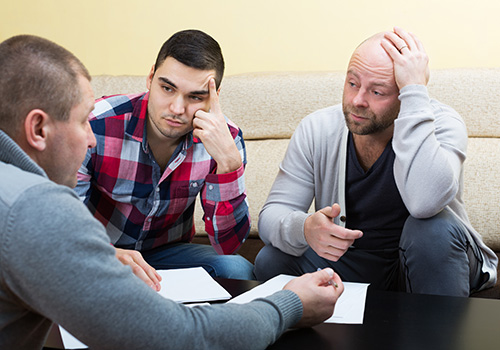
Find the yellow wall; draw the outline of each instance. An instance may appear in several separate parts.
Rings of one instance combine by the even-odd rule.
[[[4,0],[0,12],[0,40],[22,33],[36,34],[50,39],[68,48],[78,56],[93,74],[123,74],[146,75],[150,68],[162,43],[176,31],[189,28],[201,29],[212,35],[221,44],[226,61],[228,75],[258,71],[315,70],[344,70],[352,51],[359,42],[375,32],[390,30],[395,24],[411,31],[421,38],[431,59],[431,68],[480,67],[500,67],[500,0],[425,0],[415,1],[393,0],[307,0],[303,1],[289,0],[176,0],[84,0]]]

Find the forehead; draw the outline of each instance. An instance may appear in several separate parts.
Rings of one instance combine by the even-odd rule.
[[[78,118],[80,114],[89,114],[94,108],[95,103],[93,90],[89,80],[82,76],[78,76],[78,83],[80,91],[80,101],[74,106],[73,106],[71,115],[75,118]]]
[[[178,88],[187,92],[193,91],[197,91],[203,88],[207,89],[210,78],[215,78],[215,70],[203,70],[190,67],[178,61],[172,57],[167,57],[156,71],[154,74],[154,79],[159,79],[165,81],[165,79],[174,84]]]
[[[383,48],[379,40],[372,39],[364,43],[357,48],[350,59],[348,67],[348,73],[355,76],[360,79],[365,79],[365,80],[386,85],[396,85],[394,77],[394,68],[393,61]]]

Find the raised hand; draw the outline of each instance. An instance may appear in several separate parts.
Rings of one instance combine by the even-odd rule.
[[[304,225],[304,230],[305,238],[310,247],[321,257],[333,261],[337,261],[347,250],[353,243],[355,239],[361,238],[363,234],[361,231],[348,229],[335,224],[332,220],[340,214],[340,207],[337,203],[329,207],[323,208],[307,218]]]
[[[209,111],[198,110],[195,114],[193,121],[193,136],[201,140],[207,151],[217,163],[217,173],[228,173],[236,170],[241,166],[242,162],[241,156],[232,137],[223,114],[220,107],[218,94],[216,88],[215,81],[212,77],[209,82],[209,93],[210,107]]]
[[[392,59],[394,63],[394,71],[395,79],[399,89],[411,84],[427,85],[430,73],[428,64],[429,59],[420,40],[414,35],[405,31],[399,27],[395,27],[393,32],[385,32],[384,39],[381,44]]]

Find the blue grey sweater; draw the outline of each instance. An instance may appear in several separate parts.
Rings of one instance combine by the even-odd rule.
[[[104,228],[80,201],[72,189],[58,185],[48,179],[44,171],[6,134],[0,131],[0,349],[38,349],[42,347],[52,322],[58,323],[93,349],[228,349],[265,348],[279,337],[283,331],[297,322],[302,314],[302,305],[297,295],[290,291],[281,291],[265,299],[261,299],[245,305],[227,304],[189,308],[162,297],[133,275],[130,268],[123,265],[117,260]]]

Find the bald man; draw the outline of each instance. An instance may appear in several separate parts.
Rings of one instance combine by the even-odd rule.
[[[266,245],[258,254],[255,265],[255,276],[262,281],[281,273],[297,275],[330,266],[346,281],[371,283],[372,288],[430,294],[467,296],[473,291],[492,286],[496,280],[496,267],[498,260],[469,222],[462,199],[463,189],[463,166],[467,142],[467,131],[463,120],[453,109],[429,97],[426,85],[429,79],[428,57],[419,38],[399,28],[391,32],[376,34],[357,47],[349,62],[344,88],[342,104],[316,111],[302,121],[293,135],[273,186],[259,217],[259,233]],[[314,197],[316,213],[307,213]]]

